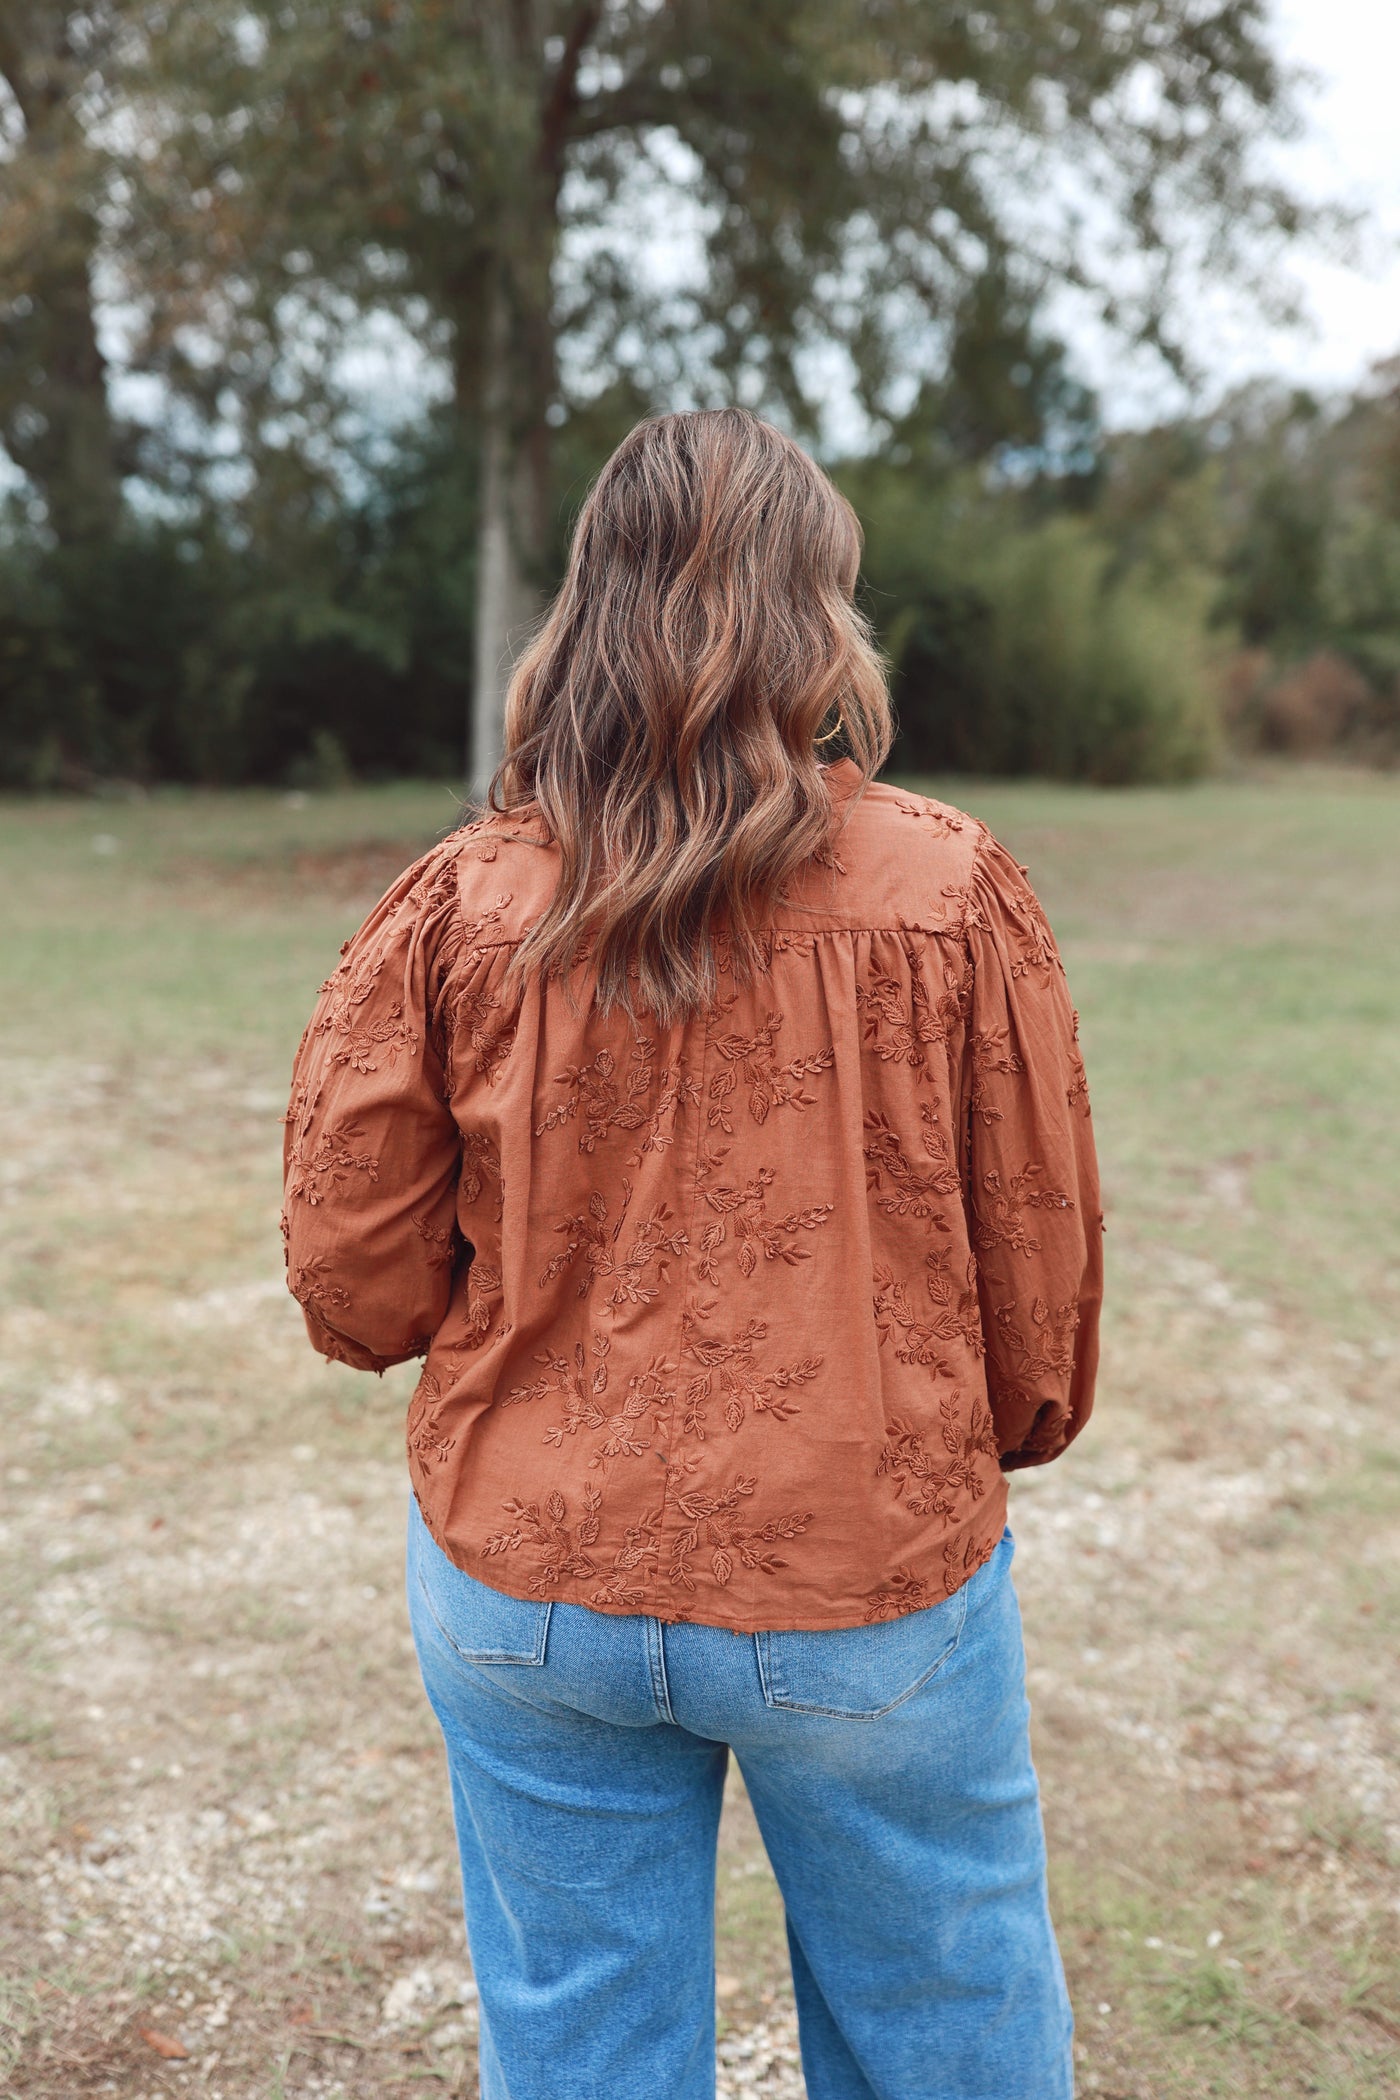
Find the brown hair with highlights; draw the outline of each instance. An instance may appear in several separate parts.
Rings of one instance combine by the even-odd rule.
[[[535,801],[562,857],[557,893],[513,958],[517,986],[527,970],[564,973],[586,953],[596,974],[596,1000],[670,1021],[712,1003],[717,988],[715,935],[728,934],[736,976],[747,978],[757,961],[756,928],[788,876],[831,842],[838,819],[820,767],[821,746],[836,734],[866,782],[885,760],[894,728],[883,666],[854,596],[862,539],[853,509],[799,444],[744,409],[719,409],[663,415],[638,424],[604,466],[578,517],[563,586],[515,670],[506,700],[505,755],[490,788],[490,806],[504,811]]]

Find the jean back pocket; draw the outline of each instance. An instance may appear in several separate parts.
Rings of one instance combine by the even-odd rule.
[[[409,1580],[446,1642],[463,1660],[478,1665],[542,1666],[545,1661],[552,1602],[522,1599],[497,1591],[455,1566],[432,1538],[415,1505],[412,1512],[409,1551]]]
[[[956,1651],[967,1612],[966,1584],[941,1603],[890,1621],[838,1630],[760,1632],[754,1636],[765,1703],[771,1708],[844,1719],[876,1719],[892,1711],[923,1687]]]

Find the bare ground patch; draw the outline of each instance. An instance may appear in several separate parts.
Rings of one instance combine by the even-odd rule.
[[[230,962],[228,1048],[194,1055],[161,1023],[138,1056],[86,1028],[82,1051],[17,1040],[0,1066],[0,1719],[0,2092],[24,2100],[187,2094],[239,2100],[474,2091],[475,2000],[461,1932],[448,1804],[435,1728],[419,1693],[400,1596],[403,1373],[377,1384],[315,1364],[280,1285],[275,1220],[283,1028],[259,1051],[235,1026],[259,990]],[[1303,1311],[1295,1277],[1251,1290],[1121,1202],[1111,1215],[1111,1311],[1099,1416],[1064,1463],[1013,1483],[1013,1522],[1059,1922],[1077,2011],[1082,2089],[1122,2100],[1315,2094],[1377,2100],[1400,2087],[1400,1460],[1394,1431],[1400,1360],[1390,1329],[1342,1338]],[[720,2093],[801,2094],[778,1900],[741,1790],[727,1807],[720,1858]],[[1213,1205],[1228,1226],[1256,1196],[1188,1155],[1193,1229]],[[263,873],[210,879],[210,926],[283,896]],[[353,842],[305,878],[382,887]]]

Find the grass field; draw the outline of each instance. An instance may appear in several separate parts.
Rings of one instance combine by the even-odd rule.
[[[277,1231],[279,1120],[292,1046],[338,945],[392,874],[454,817],[446,789],[407,787],[297,800],[266,795],[0,805],[0,1231],[0,1474],[0,2093],[44,2100],[198,2093],[219,2100],[473,2092],[473,2024],[438,1743],[418,1690],[399,1593],[404,1370],[380,1383],[318,1364],[283,1293]],[[1319,772],[1157,794],[966,784],[954,790],[1028,862],[1059,930],[1083,1025],[1105,1176],[1111,1282],[1099,1414],[1061,1465],[1014,1480],[1012,1511],[1059,1923],[1077,2012],[1082,2091],[1129,2100],[1310,2094],[1371,2100],[1400,2091],[1400,783]],[[797,2095],[778,1902],[739,1791],[726,1818],[719,1908],[725,2091]]]

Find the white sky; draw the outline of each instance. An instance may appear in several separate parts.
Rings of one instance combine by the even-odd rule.
[[[1318,86],[1303,99],[1308,135],[1282,151],[1282,166],[1305,192],[1363,206],[1370,218],[1359,266],[1349,267],[1300,254],[1293,269],[1304,290],[1311,326],[1276,332],[1244,317],[1212,326],[1200,346],[1201,354],[1222,382],[1264,371],[1322,387],[1353,382],[1378,358],[1400,354],[1400,10],[1396,0],[1274,0],[1280,54],[1319,75]]]

